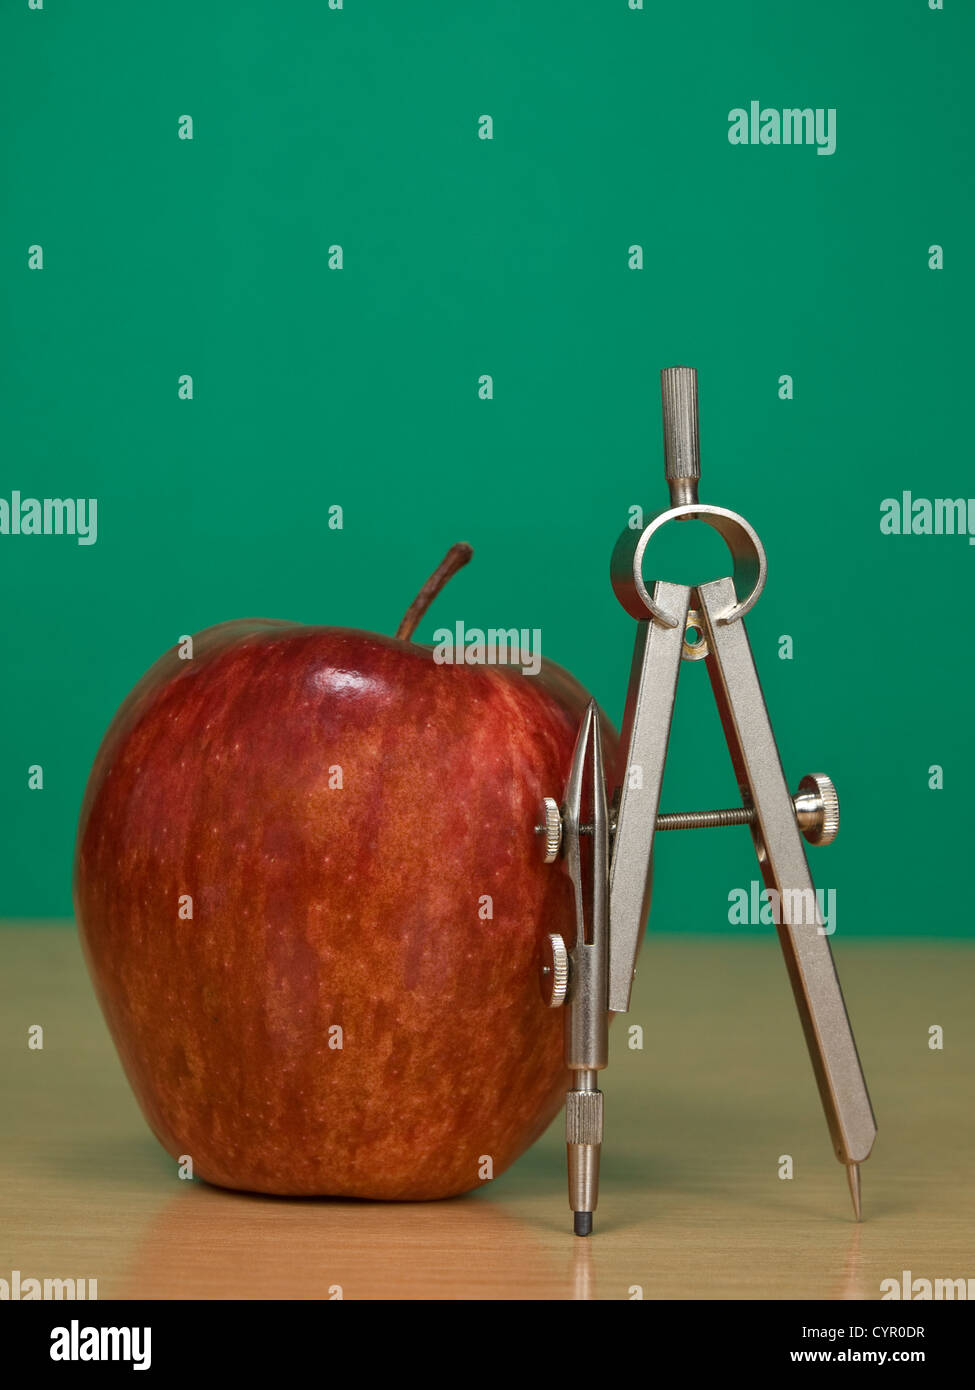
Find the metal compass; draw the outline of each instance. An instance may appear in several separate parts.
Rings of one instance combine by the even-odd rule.
[[[569,1194],[576,1235],[589,1235],[597,1202],[604,1107],[597,1074],[608,1064],[608,1015],[628,1011],[637,951],[649,908],[652,845],[656,831],[748,824],[765,884],[777,908],[776,925],[836,1156],[846,1166],[856,1219],[861,1220],[860,1165],[869,1155],[877,1132],[874,1117],[802,841],[828,845],[839,830],[839,804],[833,784],[823,773],[805,776],[795,797],[789,792],[743,621],[766,585],[766,555],[756,532],[739,513],[698,502],[699,456],[696,371],[677,366],[661,372],[666,475],[672,503],[639,532],[624,529],[613,553],[610,573],[616,597],[638,624],[616,767],[604,768],[597,706],[591,701],[580,727],[567,786],[560,804],[546,797],[540,827],[547,863],[562,858],[575,890],[574,941],[551,935],[545,977],[551,1006],[566,1008],[565,1059],[574,1079],[565,1104]],[[659,799],[681,660],[705,661],[743,803],[729,810],[660,814]],[[643,563],[649,540],[667,522],[694,518],[718,530],[732,555],[732,575],[695,586],[643,579]]]

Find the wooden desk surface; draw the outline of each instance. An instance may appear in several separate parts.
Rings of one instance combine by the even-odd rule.
[[[441,1203],[396,1205],[241,1196],[182,1180],[143,1122],[108,1038],[70,926],[0,926],[0,1277],[98,1278],[98,1297],[326,1298],[337,1284],[346,1298],[628,1298],[637,1284],[646,1298],[876,1299],[886,1277],[975,1278],[975,1028],[973,1020],[974,947],[956,943],[836,942],[834,948],[881,1132],[863,1173],[865,1222],[854,1225],[843,1168],[834,1160],[774,932],[763,938],[650,937],[643,953],[632,1012],[613,1026],[612,1063],[605,1079],[607,1131],[596,1236],[584,1241],[570,1235],[561,1118],[516,1166],[474,1195]],[[627,1028],[636,1022],[645,1030],[643,1051],[629,1050]],[[44,1026],[44,1050],[27,1049],[28,1027]],[[929,1049],[928,1028],[944,1028],[944,1050]],[[794,1159],[793,1180],[778,1178],[780,1155]]]

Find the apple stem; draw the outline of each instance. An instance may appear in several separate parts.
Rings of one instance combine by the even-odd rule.
[[[448,551],[443,559],[423,585],[406,612],[396,632],[396,639],[409,641],[416,627],[431,603],[452,576],[470,560],[473,554],[473,548],[465,543],[455,543]]]

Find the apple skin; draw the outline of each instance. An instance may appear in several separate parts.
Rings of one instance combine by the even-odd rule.
[[[572,887],[565,873],[544,864],[534,828],[542,795],[561,796],[587,694],[572,677],[547,661],[533,678],[512,667],[439,665],[425,646],[361,631],[249,619],[214,627],[195,637],[192,660],[170,651],[155,664],[119,709],[95,760],[82,807],[75,862],[75,905],[87,965],[130,1084],[154,1133],[172,1156],[191,1155],[195,1176],[224,1187],[267,1193],[411,1200],[450,1197],[481,1185],[484,1155],[497,1177],[544,1131],[561,1106],[568,1079],[563,1060],[563,1012],[544,1007],[539,990],[541,945],[550,930],[573,939]],[[604,720],[607,761],[612,760],[617,735]],[[182,895],[192,897],[192,919],[179,915]],[[479,915],[484,894],[494,903],[490,920]]]

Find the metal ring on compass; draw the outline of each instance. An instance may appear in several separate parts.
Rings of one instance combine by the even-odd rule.
[[[640,620],[649,615],[663,626],[670,628],[678,626],[677,618],[655,605],[650,588],[644,579],[642,569],[647,546],[652,536],[670,521],[692,519],[701,521],[718,531],[726,543],[733,558],[733,580],[738,602],[717,620],[724,625],[742,618],[756,603],[765,585],[767,574],[767,562],[765,552],[757,533],[741,515],[722,507],[695,503],[667,509],[655,515],[641,533],[624,529],[615,547],[611,563],[611,578],[614,591],[620,603],[630,615]]]

